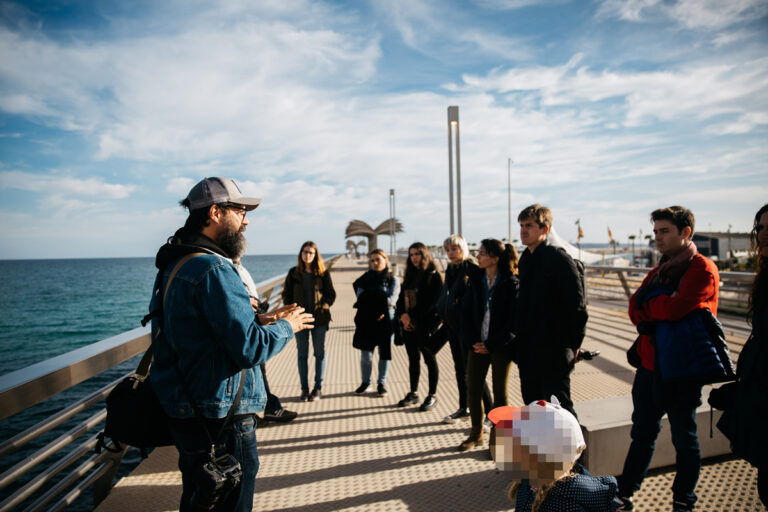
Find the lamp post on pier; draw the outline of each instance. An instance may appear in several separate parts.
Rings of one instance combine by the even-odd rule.
[[[395,261],[396,242],[395,231],[395,193],[394,189],[390,189],[389,194],[390,223],[390,254],[393,259],[392,261]]]
[[[511,193],[511,167],[513,160],[508,156],[508,237],[507,242],[512,244],[512,226]]]
[[[449,186],[450,230],[451,234],[456,233],[462,236],[461,201],[460,155],[459,132],[458,106],[449,106],[447,110],[448,114],[448,140]],[[455,132],[455,151],[456,173],[456,214],[458,231],[454,231],[454,200],[453,177],[453,138]]]

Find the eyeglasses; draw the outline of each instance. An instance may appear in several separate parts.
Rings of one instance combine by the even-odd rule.
[[[245,217],[247,212],[247,208],[244,206],[237,205],[231,204],[227,204],[220,206],[223,208],[230,209],[228,210],[232,210],[242,219],[246,218]]]

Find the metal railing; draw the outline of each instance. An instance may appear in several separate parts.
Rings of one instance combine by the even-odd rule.
[[[13,465],[0,475],[0,492],[12,487],[22,477],[36,471],[35,477],[15,488],[8,496],[0,494],[0,512],[14,510],[21,504],[25,505],[24,512],[49,511],[61,510],[72,503],[88,488],[94,486],[94,507],[108,495],[125,451],[114,453],[105,450],[100,453],[93,453],[106,413],[103,401],[112,389],[131,372],[124,375],[0,444],[0,459],[4,459],[76,416],[91,410],[90,416]],[[48,399],[114,367],[146,351],[150,344],[150,327],[141,327],[4,375],[0,376],[0,421],[5,421],[12,416]],[[256,284],[260,298],[268,303],[271,310],[279,305],[285,273]],[[56,481],[56,477],[77,462],[81,463]],[[40,470],[42,463],[55,456],[57,460]],[[73,443],[91,432],[90,436],[72,448]],[[330,269],[339,256],[335,256],[326,263]],[[30,503],[24,503],[34,496],[35,500]]]
[[[588,265],[586,269],[586,275],[587,295],[588,299],[610,300],[626,302],[640,285],[642,281],[651,269],[646,267],[621,267],[597,265]],[[720,272],[720,281],[718,310],[731,313],[742,314],[746,313],[750,293],[755,274],[748,272]]]

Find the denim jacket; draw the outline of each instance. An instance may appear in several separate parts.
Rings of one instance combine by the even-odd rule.
[[[248,294],[239,275],[231,261],[217,254],[205,254],[188,260],[177,273],[168,290],[162,317],[163,322],[162,331],[155,341],[154,358],[150,375],[153,388],[166,413],[172,418],[193,418],[195,413],[190,405],[190,395],[196,412],[206,418],[221,418],[226,416],[233,403],[239,384],[242,369],[246,369],[242,396],[235,414],[251,414],[263,411],[266,397],[259,365],[279,353],[293,336],[292,328],[286,320],[280,320],[268,326],[257,325]],[[157,274],[149,311],[160,307],[163,289],[176,262],[172,262]],[[160,325],[159,318],[152,320],[152,336],[156,335]]]

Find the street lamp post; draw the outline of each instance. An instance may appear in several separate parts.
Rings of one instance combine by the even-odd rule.
[[[390,189],[389,194],[390,226],[390,254],[393,258],[395,255],[396,248],[395,231],[395,193],[394,189]]]
[[[449,163],[449,197],[450,219],[450,227],[451,233],[456,233],[462,236],[461,180],[460,173],[460,154],[459,131],[458,106],[449,106],[447,110],[448,112],[448,141]],[[455,133],[455,153],[456,175],[456,215],[458,231],[454,231],[454,212],[453,171],[453,144],[452,140]]]
[[[508,157],[508,239],[508,243],[512,244],[512,234],[511,236],[512,229],[511,224],[512,226],[511,193],[511,167],[513,160]]]

